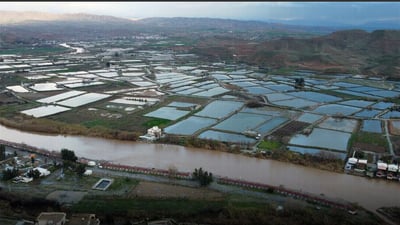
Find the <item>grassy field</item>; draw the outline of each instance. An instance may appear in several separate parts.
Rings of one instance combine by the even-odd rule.
[[[277,210],[277,205],[272,203],[261,201],[253,197],[231,195],[220,201],[204,200],[194,200],[170,198],[166,199],[152,198],[144,198],[140,197],[133,199],[127,199],[116,197],[87,196],[79,203],[73,206],[71,211],[79,213],[84,212],[90,212],[100,216],[105,214],[110,215],[118,215],[124,218],[148,218],[151,220],[166,218],[173,218],[179,221],[187,221],[199,223],[216,224],[333,224],[379,224],[380,220],[375,216],[366,212],[362,212],[355,216],[348,214],[346,211],[322,207],[317,209],[315,206],[301,203],[295,200],[286,202],[282,204],[283,210]]]
[[[0,49],[0,54],[9,54],[28,55],[39,55],[58,54],[68,52],[68,49],[65,48],[60,46],[42,46],[40,47],[20,47],[9,49]]]
[[[268,141],[262,140],[264,141],[261,141],[257,147],[261,149],[272,150],[280,148],[283,145],[279,142],[275,141]]]

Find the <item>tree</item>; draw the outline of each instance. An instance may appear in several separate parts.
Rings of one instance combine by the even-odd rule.
[[[77,158],[75,155],[74,151],[73,151],[66,149],[62,149],[61,152],[62,159],[66,161],[76,162]]]
[[[3,174],[3,178],[2,179],[6,181],[7,180],[13,179],[13,178],[18,176],[19,174],[19,170],[15,168],[11,169],[8,169],[4,170]]]
[[[200,167],[198,170],[196,167],[192,175],[194,180],[198,180],[201,186],[206,186],[212,182],[213,181],[213,177],[212,173],[206,172],[208,171],[202,171],[204,170]]]
[[[2,161],[6,159],[5,148],[5,146],[4,145],[0,145],[0,161]]]
[[[35,169],[31,169],[28,173],[28,175],[27,173],[28,177],[35,179],[39,178],[41,174],[39,170]]]
[[[86,169],[86,165],[81,163],[76,167],[75,171],[79,177],[80,176],[81,176],[85,173]]]

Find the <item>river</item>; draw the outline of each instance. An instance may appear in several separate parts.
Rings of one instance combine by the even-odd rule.
[[[84,53],[85,51],[85,49],[83,48],[77,47],[73,47],[65,43],[63,43],[59,45],[66,48],[70,48],[75,50],[77,52],[70,53],[73,54],[77,54]]]
[[[293,164],[271,160],[259,159],[236,154],[171,145],[142,143],[89,137],[75,136],[51,135],[25,132],[5,127],[0,124],[0,139],[18,143],[22,143],[41,148],[59,151],[63,148],[73,150],[77,156],[97,160],[106,160],[119,164],[144,167],[152,167],[162,169],[167,169],[171,166],[175,166],[179,171],[190,172],[195,168],[200,167],[217,175],[235,178],[277,186],[281,185],[285,187],[316,194],[323,194],[328,197],[341,199],[352,202],[356,202],[371,211],[383,206],[400,206],[400,182],[390,181],[383,179],[371,179],[356,176],[325,171]]]

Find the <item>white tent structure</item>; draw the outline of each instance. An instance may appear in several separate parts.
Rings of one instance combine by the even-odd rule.
[[[43,168],[37,167],[32,170],[38,170],[40,173],[40,177],[45,176],[51,175],[49,174],[52,173],[48,170]]]

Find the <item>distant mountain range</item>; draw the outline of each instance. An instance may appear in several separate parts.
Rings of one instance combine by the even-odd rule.
[[[262,65],[274,68],[290,67],[321,70],[327,72],[347,72],[389,76],[395,78],[400,78],[400,30],[396,29],[371,31],[367,29],[363,30],[358,29],[340,31],[340,26],[334,27],[322,26],[324,21],[320,21],[320,26],[303,26],[273,22],[243,21],[224,19],[198,18],[151,18],[134,20],[115,17],[84,14],[58,14],[31,12],[20,12],[0,11],[0,49],[17,44],[31,44],[39,41],[48,40],[64,41],[75,40],[88,40],[136,35],[140,33],[157,34],[194,40],[190,50],[205,57],[220,59],[233,59],[253,64]],[[386,27],[391,28],[390,21],[364,24],[365,27]],[[392,21],[392,27],[396,28],[398,21]]]
[[[339,30],[343,30],[360,29],[368,31],[380,30],[385,29],[392,30],[396,30],[400,29],[400,20],[396,19],[388,19],[386,20],[376,21],[372,21],[361,23],[353,24],[355,23],[342,23],[334,22],[326,20],[266,20],[265,22],[275,23],[279,23],[296,26],[327,27],[333,28]]]
[[[91,39],[101,37],[109,37],[134,35],[141,32],[146,33],[153,33],[164,34],[169,36],[199,38],[207,36],[221,35],[245,39],[260,40],[270,39],[290,36],[291,37],[310,37],[318,35],[325,34],[335,31],[336,29],[325,27],[298,26],[254,21],[244,21],[224,19],[196,18],[149,18],[134,20],[120,18],[109,16],[103,16],[87,14],[60,14],[29,12],[22,12],[0,11],[0,37],[3,42],[8,42],[12,41],[23,42],[36,41],[42,39],[54,39],[58,40],[79,39]]]

